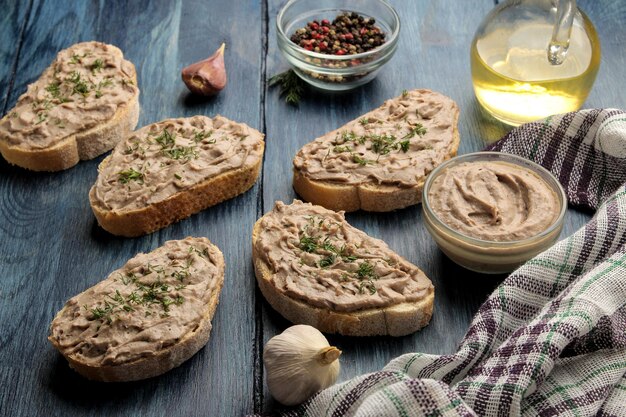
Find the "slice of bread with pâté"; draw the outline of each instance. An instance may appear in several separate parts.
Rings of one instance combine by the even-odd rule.
[[[245,192],[253,186],[260,172],[264,149],[263,134],[247,125],[221,117],[194,116],[189,118],[169,119],[143,127],[124,139],[100,165],[97,179],[89,194],[90,205],[100,226],[112,234],[131,237],[150,233],[216,204]]]
[[[442,94],[428,90],[412,90],[404,92],[401,96],[388,100],[381,106],[305,145],[296,155],[293,162],[294,170],[293,185],[296,192],[305,200],[333,210],[354,211],[359,210],[383,212],[402,208],[420,203],[422,190],[427,175],[442,162],[456,155],[459,144],[458,123],[459,110],[455,102]]]
[[[92,159],[110,150],[137,125],[139,111],[139,93],[135,68],[131,62],[125,59],[120,48],[99,42],[81,42],[61,51],[52,63],[18,100],[15,106],[0,121],[0,154],[11,164],[35,171],[60,171],[76,165],[79,161]]]
[[[383,241],[374,238],[348,224],[343,213],[295,200],[290,206],[278,201],[274,209],[259,219],[253,229],[253,259],[257,281],[263,295],[273,308],[293,323],[311,325],[324,332],[355,336],[391,335],[398,336],[412,333],[429,323],[433,310],[434,288],[431,282],[420,269],[391,250]]]
[[[52,321],[48,340],[69,361],[69,366],[88,379],[103,381],[132,381],[153,377],[178,366],[190,358],[207,343],[224,278],[224,260],[221,251],[207,239],[189,237],[183,240],[172,240],[148,254],[141,253],[132,258],[121,268],[112,272],[106,279],[70,299]]]

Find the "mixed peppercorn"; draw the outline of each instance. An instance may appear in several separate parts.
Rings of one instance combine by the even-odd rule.
[[[378,47],[385,43],[385,33],[376,24],[375,19],[362,16],[354,12],[347,12],[338,15],[332,22],[326,19],[308,22],[306,27],[297,29],[290,39],[296,44],[307,50],[324,54],[343,55],[350,55],[365,52]]]

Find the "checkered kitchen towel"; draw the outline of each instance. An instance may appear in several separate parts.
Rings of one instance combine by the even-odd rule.
[[[566,189],[571,204],[597,210],[595,216],[585,227],[528,262],[510,275],[491,295],[479,310],[456,353],[442,356],[412,353],[398,357],[379,372],[361,376],[322,391],[309,402],[286,416],[606,416],[626,417],[626,113],[619,110],[587,110],[553,117],[517,128],[488,149],[520,155],[539,163],[554,173]]]

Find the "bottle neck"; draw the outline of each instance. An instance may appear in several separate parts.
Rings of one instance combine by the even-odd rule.
[[[547,50],[547,55],[549,62],[553,65],[561,65],[566,58],[569,46],[572,27],[577,8],[576,4],[576,0],[557,0],[557,7],[556,20],[554,26],[551,40]]]

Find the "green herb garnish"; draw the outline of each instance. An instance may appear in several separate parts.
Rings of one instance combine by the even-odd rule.
[[[192,265],[191,258],[188,258],[186,265],[180,269],[176,271],[172,272],[170,276],[175,278],[179,280],[181,283],[186,278],[190,276],[190,266]]]
[[[347,256],[342,255],[342,260],[345,262],[352,262],[358,259],[356,256],[350,255],[345,255]]]
[[[336,260],[336,256],[335,254],[331,254],[319,260],[318,266],[321,268],[326,268],[334,264]]]
[[[91,68],[92,72],[101,71],[104,66],[104,64],[102,60],[101,59],[97,59],[92,63]]]
[[[47,113],[43,112],[39,112],[37,115],[37,119],[35,123],[35,124],[39,124],[43,122],[47,119],[48,115]]]
[[[311,253],[316,251],[318,247],[318,243],[317,239],[306,235],[303,235],[300,240],[300,249],[306,252]]]
[[[331,252],[337,252],[337,248],[332,244],[330,243],[328,238],[326,238],[320,247],[324,250]]]
[[[355,142],[360,138],[352,131],[344,131],[342,132],[341,133],[341,142],[334,141],[336,142],[334,143],[338,145],[345,144],[343,143],[350,141]]]
[[[352,152],[353,150],[353,148],[349,146],[336,146],[332,149],[335,153]]]
[[[143,184],[144,174],[132,168],[129,169],[124,171],[117,172],[119,176],[118,180],[120,183],[125,184],[129,183],[131,181],[135,181],[139,182]]]
[[[355,153],[353,153],[352,156],[352,161],[359,164],[359,165],[363,166],[374,163],[374,161],[368,160],[363,158],[359,155]]]
[[[375,273],[374,268],[369,262],[365,261],[360,263],[357,271],[356,272],[356,277],[361,281],[359,287],[359,292],[363,293],[366,288],[372,295],[376,292],[376,288],[373,281],[379,278],[377,274]]]
[[[191,147],[175,147],[177,148],[166,149],[162,150],[163,154],[173,159],[178,160],[185,160],[187,161],[191,159],[196,159],[199,157],[198,152],[195,148]]]
[[[89,94],[89,89],[88,85],[82,80],[80,74],[76,71],[70,72],[70,76],[65,80],[73,84],[72,90],[72,94],[80,94],[85,97]]]
[[[358,278],[360,279],[364,279],[370,277],[375,277],[375,275],[373,267],[369,262],[366,261],[359,264],[359,267],[356,273]]]
[[[113,304],[106,301],[104,303],[104,308],[96,307],[89,310],[92,314],[92,319],[104,319],[108,324],[112,323],[112,314],[116,305]],[[88,308],[85,305],[84,308]]]
[[[162,133],[158,136],[155,139],[156,142],[160,144],[162,148],[166,148],[171,147],[175,145],[175,133],[171,133],[166,129],[164,129]]]
[[[95,96],[96,98],[100,98],[103,94],[101,90],[103,88],[112,86],[113,84],[111,77],[107,77],[98,83],[95,90]]]
[[[45,89],[53,98],[59,98],[60,96],[60,82],[56,81],[49,84]]]
[[[268,82],[268,86],[272,87],[276,85],[280,85],[280,96],[285,96],[286,103],[292,105],[298,105],[304,92],[304,83],[292,69],[291,69],[271,77]]]
[[[213,135],[213,130],[208,130],[210,131],[194,131],[193,142],[198,143],[207,138],[211,137],[212,133]],[[209,143],[215,143],[215,139],[211,140],[213,141],[209,141]]]
[[[382,155],[386,155],[392,150],[397,149],[399,145],[395,143],[396,137],[392,135],[388,135],[372,135],[368,137],[372,142],[372,150],[376,153]]]
[[[421,124],[418,123],[418,124],[410,128],[410,132],[401,139],[408,139],[412,138],[417,135],[421,137],[427,133],[427,129]]]

